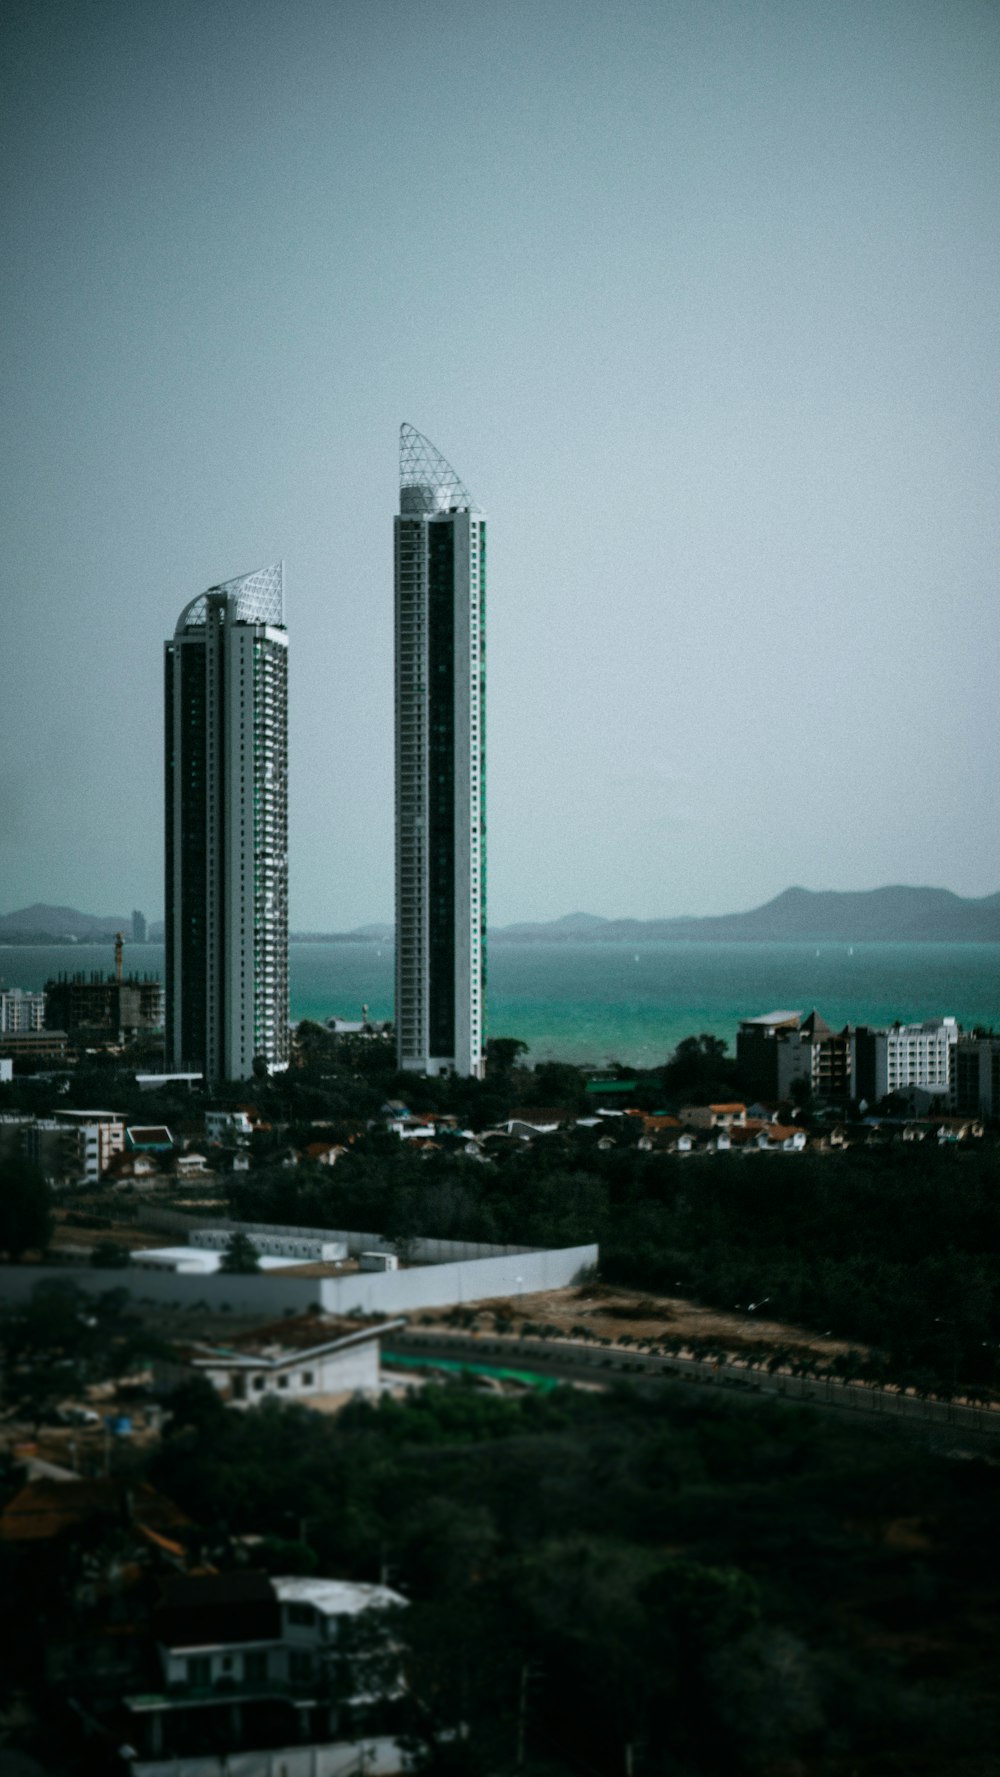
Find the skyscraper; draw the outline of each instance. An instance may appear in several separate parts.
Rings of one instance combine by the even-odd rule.
[[[202,1068],[210,1081],[248,1079],[258,1056],[273,1070],[286,1066],[289,1054],[287,932],[287,634],[284,623],[283,565],[279,564],[210,588],[186,606],[165,649],[166,873],[166,1052],[168,1066]]]
[[[447,1072],[483,1076],[483,1024],[486,970],[485,705],[485,625],[486,521],[456,474],[432,444],[410,425],[402,425],[400,443],[400,512],[395,521],[396,755],[396,1024],[399,1067],[434,1075]]]

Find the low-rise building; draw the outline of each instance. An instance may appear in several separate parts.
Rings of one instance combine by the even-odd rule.
[[[403,1769],[403,1753],[393,1737],[393,1713],[403,1696],[400,1661],[394,1657],[394,1616],[407,1601],[389,1588],[323,1578],[269,1577],[258,1572],[190,1574],[165,1581],[152,1621],[160,1684],[125,1698],[130,1763],[134,1777],[215,1772],[231,1758],[235,1769],[274,1774],[290,1766],[320,1772],[371,1772],[377,1777]]]
[[[69,1175],[95,1183],[105,1172],[113,1156],[125,1149],[125,1122],[122,1114],[106,1110],[57,1110],[53,1118],[63,1129],[66,1139]]]
[[[248,1141],[258,1121],[253,1107],[228,1107],[228,1108],[205,1111],[205,1135],[209,1143],[229,1144],[235,1141]]]
[[[204,1376],[230,1405],[251,1406],[272,1394],[288,1400],[307,1401],[356,1393],[377,1393],[380,1386],[380,1354],[382,1337],[405,1324],[399,1319],[364,1324],[352,1319],[308,1315],[287,1318],[232,1337],[223,1347],[201,1342],[175,1348],[175,1358],[158,1362],[157,1373],[164,1386],[171,1387],[195,1374]]]
[[[681,1122],[689,1127],[700,1129],[729,1128],[746,1125],[746,1105],[736,1101],[703,1105],[691,1105],[683,1107],[679,1113]]]

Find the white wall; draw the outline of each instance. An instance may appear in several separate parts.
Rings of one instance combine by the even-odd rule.
[[[600,1251],[595,1244],[548,1251],[522,1252],[509,1256],[419,1267],[388,1273],[301,1279],[262,1274],[238,1275],[215,1274],[198,1276],[140,1270],[104,1271],[88,1266],[0,1266],[0,1294],[6,1301],[25,1300],[40,1282],[64,1282],[96,1293],[123,1286],[139,1301],[176,1304],[180,1310],[202,1307],[218,1313],[225,1303],[232,1313],[272,1317],[287,1313],[303,1313],[318,1303],[328,1314],[349,1314],[353,1309],[390,1316],[412,1310],[471,1302],[498,1296],[519,1297],[533,1291],[565,1287],[576,1280],[581,1271],[597,1264]]]
[[[382,1737],[315,1745],[301,1745],[270,1750],[229,1753],[224,1764],[229,1777],[355,1777],[362,1769],[367,1777],[388,1777],[405,1769],[406,1760],[396,1740]],[[220,1761],[213,1757],[137,1761],[130,1766],[132,1777],[219,1777]]]

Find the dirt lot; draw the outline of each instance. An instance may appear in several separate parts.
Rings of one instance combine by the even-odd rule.
[[[657,1297],[595,1283],[578,1287],[479,1303],[463,1310],[443,1309],[411,1316],[411,1324],[494,1332],[498,1322],[511,1321],[513,1330],[520,1331],[523,1323],[557,1329],[562,1336],[570,1336],[574,1328],[586,1328],[591,1335],[618,1341],[627,1336],[633,1341],[711,1344],[714,1349],[738,1354],[766,1347],[785,1350],[791,1360],[806,1358],[822,1367],[855,1346],[831,1336],[817,1336],[800,1327],[765,1318],[758,1312],[724,1312],[679,1298]]]

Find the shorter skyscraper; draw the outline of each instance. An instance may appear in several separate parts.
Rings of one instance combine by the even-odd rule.
[[[248,1079],[258,1058],[273,1072],[287,1066],[289,1051],[287,878],[287,633],[284,621],[283,567],[279,564],[210,588],[185,607],[165,651],[166,877],[166,1058],[169,1069],[201,1069],[209,1080]]]

